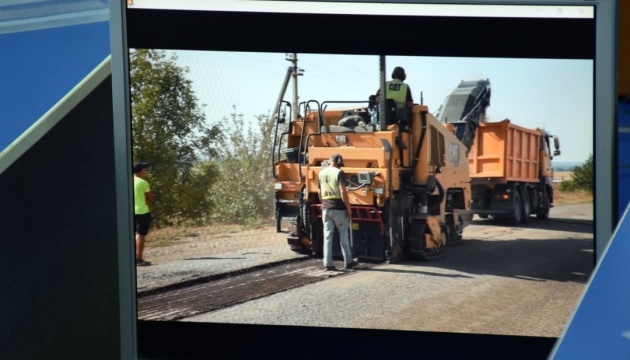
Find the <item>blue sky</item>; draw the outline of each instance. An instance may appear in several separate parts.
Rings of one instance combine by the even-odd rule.
[[[413,92],[414,102],[419,103],[421,95],[430,112],[435,112],[461,80],[490,79],[492,91],[491,105],[488,109],[489,121],[498,121],[508,118],[515,124],[529,128],[544,128],[560,138],[562,155],[554,159],[560,162],[584,162],[593,151],[593,65],[591,60],[511,59],[497,58],[460,58],[392,56],[386,58],[386,74],[388,79],[394,66],[403,66],[406,70],[408,83]],[[209,123],[215,122],[229,116],[234,105],[244,116],[244,120],[253,123],[256,115],[270,113],[279,95],[286,71],[290,64],[285,53],[212,52],[207,51],[166,51],[177,54],[179,64],[189,68],[188,76],[193,82],[193,89],[200,102],[206,104],[203,110]],[[300,100],[365,100],[379,88],[379,56],[360,56],[320,54],[297,54],[298,66],[304,73],[298,79],[298,93]],[[283,99],[291,101],[294,93],[290,84]]]

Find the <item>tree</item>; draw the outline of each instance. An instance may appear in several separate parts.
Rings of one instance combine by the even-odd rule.
[[[236,106],[232,106],[234,110],[230,116],[230,120],[224,118],[220,124],[221,132],[220,141],[222,152],[216,157],[219,170],[218,180],[212,188],[211,195],[212,202],[216,205],[210,217],[214,221],[224,223],[236,223],[252,225],[260,224],[261,219],[272,214],[274,197],[271,163],[272,143],[275,122],[267,115],[257,115],[254,127],[244,127],[243,115],[237,112]]]
[[[594,189],[594,176],[593,159],[593,155],[591,154],[584,164],[580,166],[575,166],[572,171],[571,178],[560,183],[560,191],[567,191],[584,190],[592,194]]]
[[[176,223],[203,221],[212,205],[209,190],[217,176],[217,170],[215,164],[200,161],[216,154],[215,141],[219,130],[216,126],[207,128],[203,113],[192,88],[192,81],[186,78],[188,68],[178,66],[176,62],[177,58],[174,54],[168,58],[164,51],[141,49],[130,52],[130,86],[132,113],[132,148],[134,161],[145,161],[151,165],[149,181],[156,196],[156,203],[151,209],[157,226]]]

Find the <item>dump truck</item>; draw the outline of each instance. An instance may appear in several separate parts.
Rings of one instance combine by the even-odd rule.
[[[481,218],[491,217],[506,220],[513,225],[529,222],[532,215],[544,220],[549,218],[550,209],[554,203],[552,158],[560,155],[559,138],[540,128],[528,129],[512,123],[509,118],[499,122],[480,123],[472,150],[469,155],[472,197],[471,210]],[[554,145],[553,154],[551,145],[552,141]]]
[[[318,174],[327,164],[328,159],[335,153],[342,155],[352,213],[351,220],[351,245],[354,256],[360,259],[395,262],[409,257],[430,260],[443,256],[448,245],[461,241],[463,228],[473,219],[470,211],[471,195],[468,155],[469,148],[457,138],[452,124],[446,125],[440,122],[421,101],[410,109],[398,109],[383,97],[377,100],[372,96],[367,100],[329,101],[309,100],[298,104],[281,100],[289,78],[298,76],[295,58],[288,70],[274,114],[277,122],[272,161],[274,179],[276,220],[277,231],[287,233],[287,242],[292,250],[318,256],[323,254],[323,231],[321,201],[318,195]],[[464,120],[474,129],[484,117],[490,94],[486,92],[467,106]],[[385,89],[385,59],[380,57],[380,88]],[[333,242],[333,256],[340,256],[339,237],[336,233]],[[288,122],[285,114],[292,114]]]
[[[471,211],[482,218],[490,217],[507,221],[513,225],[528,222],[533,214],[539,219],[547,219],[554,201],[552,184],[553,178],[552,157],[560,155],[559,138],[542,129],[530,129],[514,124],[509,118],[496,122],[487,122],[483,120],[477,123],[465,121],[463,113],[468,106],[467,101],[471,101],[482,92],[485,86],[489,90],[489,80],[463,81],[447,98],[438,115],[440,121],[451,128],[459,139],[470,147],[469,158],[472,198]],[[551,146],[552,140],[554,145],[553,154]]]

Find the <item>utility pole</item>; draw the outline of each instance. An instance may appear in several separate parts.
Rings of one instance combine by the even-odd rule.
[[[283,115],[279,114],[281,104],[284,98],[288,84],[291,78],[293,78],[293,92],[294,90],[292,108],[293,109],[290,120],[297,119],[298,109],[298,99],[299,101],[297,90],[297,76],[302,75],[303,70],[297,67],[297,53],[287,53],[286,56],[286,60],[291,61],[292,65],[288,67],[278,98],[274,107],[274,111],[272,116],[276,116],[276,121],[283,121]]]
[[[291,66],[291,75],[293,79],[293,100],[292,105],[293,113],[291,119],[297,119],[298,115],[298,110],[299,105],[298,103],[299,99],[298,94],[298,76],[303,75],[303,69],[299,69],[297,66],[297,53],[288,53],[286,60],[291,61],[292,65]]]
[[[386,92],[385,85],[386,81],[385,78],[386,60],[384,55],[379,55],[379,73],[380,87],[378,107],[379,121],[380,130],[385,132],[386,128],[385,109]]]

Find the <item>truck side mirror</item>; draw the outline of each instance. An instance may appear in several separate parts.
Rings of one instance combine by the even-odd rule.
[[[276,123],[279,124],[284,124],[286,119],[285,120],[286,116],[285,113],[279,113],[281,114],[276,114],[274,115],[276,119]]]
[[[559,143],[559,138],[556,136],[554,136],[554,146],[555,148],[558,152],[559,155],[560,144]]]

